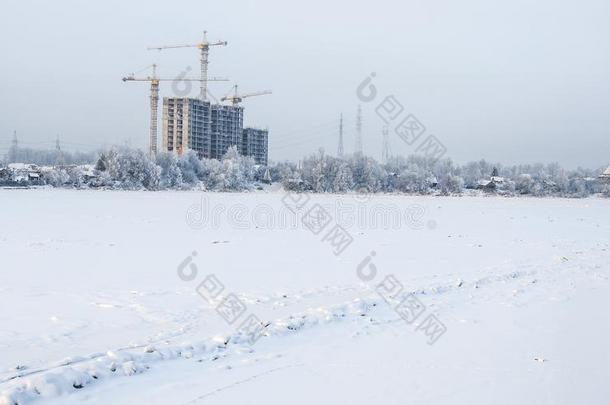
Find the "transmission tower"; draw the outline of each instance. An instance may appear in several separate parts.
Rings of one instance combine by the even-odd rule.
[[[358,105],[356,124],[356,128],[355,149],[355,154],[362,154],[363,152],[362,139],[362,110],[360,105]]]
[[[342,159],[344,156],[343,134],[343,116],[341,113],[340,117],[339,130],[339,139],[337,156]]]
[[[382,131],[382,163],[388,163],[391,154],[390,150],[389,137],[389,131],[388,126],[383,126]]]
[[[62,151],[61,149],[59,135],[57,135],[56,142],[56,166],[62,166],[65,164],[64,160],[64,156]]]
[[[16,163],[18,152],[18,142],[16,129],[13,134],[13,139],[11,143],[11,146],[9,150],[8,157],[9,163]]]

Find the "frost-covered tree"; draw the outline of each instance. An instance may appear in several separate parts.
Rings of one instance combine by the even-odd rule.
[[[45,173],[44,177],[45,183],[54,187],[62,187],[69,184],[70,177],[65,169],[61,168],[56,168]]]
[[[154,163],[143,151],[124,148],[116,148],[109,151],[107,156],[108,170],[110,177],[120,188],[129,189],[141,189],[156,190],[159,186],[161,168]]]
[[[348,160],[349,166],[351,170],[353,181],[353,190],[366,190],[369,192],[375,192],[382,191],[387,175],[385,169],[372,158],[358,154],[354,154]]]
[[[331,165],[332,173],[332,188],[333,192],[345,192],[351,190],[353,187],[353,177],[350,166],[344,161],[340,159],[333,159],[332,166]]]
[[[463,168],[463,176],[464,184],[466,188],[470,188],[472,189],[477,188],[479,180],[483,179],[486,176],[482,170],[480,162],[468,162]]]
[[[196,184],[203,179],[204,173],[203,174],[202,162],[195,151],[189,150],[177,159],[177,165],[179,168],[182,175],[182,179],[184,183],[191,186]]]
[[[432,185],[431,180],[433,176],[431,172],[427,169],[419,166],[413,162],[409,162],[400,172],[397,176],[396,181],[396,189],[401,192],[425,194],[430,192]]]
[[[219,167],[213,167],[221,172],[211,173],[214,177],[215,189],[226,191],[239,191],[248,189],[253,186],[254,174],[254,160],[250,157],[244,157],[239,154],[236,146],[231,146],[223,157]]]
[[[450,173],[446,173],[446,174],[438,178],[438,184],[440,191],[444,194],[448,194],[461,193],[463,189],[464,183],[463,179],[456,175]]]
[[[205,187],[210,190],[214,190],[218,189],[223,182],[222,165],[220,161],[213,159],[203,159],[201,163],[201,167],[200,178],[203,182]]]
[[[297,171],[297,165],[291,162],[280,162],[276,163],[270,162],[268,167],[269,167],[272,182],[281,182],[285,179],[292,178],[294,173]]]
[[[94,168],[96,170],[100,172],[103,172],[107,170],[107,164],[106,159],[107,159],[105,154],[103,153],[101,153],[98,159]]]
[[[174,153],[162,152],[157,154],[156,159],[156,164],[161,168],[160,173],[159,186],[162,188],[181,188],[183,185],[183,177],[181,168],[178,165],[178,159]]]
[[[565,193],[568,196],[580,197],[581,198],[586,197],[590,194],[590,190],[588,186],[588,181],[583,177],[576,176],[572,176],[568,181],[567,189]]]
[[[458,171],[451,160],[447,158],[437,162],[434,168],[434,175],[437,180],[439,190],[444,194],[457,193],[461,193],[464,183],[463,179],[456,174]]]
[[[515,182],[515,191],[521,194],[533,194],[534,190],[535,182],[530,174],[524,173],[526,174],[520,174],[517,178]]]

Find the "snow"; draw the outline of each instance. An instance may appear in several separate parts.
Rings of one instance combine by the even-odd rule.
[[[22,163],[9,163],[8,165],[9,169],[16,170],[28,170],[33,168],[33,165]]]
[[[1,190],[0,264],[0,404],[22,403],[81,404],[251,403],[282,404],[343,403],[368,404],[462,403],[537,404],[605,403],[609,397],[610,315],[604,310],[610,303],[610,200],[599,199],[562,199],[372,195],[309,195],[308,207],[319,202],[349,232],[355,241],[338,257],[331,246],[303,226],[287,226],[278,220],[286,214],[281,191],[238,193],[79,191],[52,189],[32,190]],[[210,273],[247,306],[247,310],[268,324],[259,340],[252,345],[238,329],[241,319],[230,326],[215,309],[222,297],[205,300],[196,289]],[[426,307],[423,316],[409,325],[392,307],[376,291],[376,285],[392,275]],[[381,208],[421,209],[421,218],[394,226],[372,221]],[[428,314],[435,315],[448,329],[433,345],[420,327]],[[181,281],[176,270],[182,262],[196,264],[195,280]],[[202,196],[208,208],[199,227],[186,219],[201,206]],[[367,284],[357,276],[357,268],[371,269],[374,264],[377,278]]]

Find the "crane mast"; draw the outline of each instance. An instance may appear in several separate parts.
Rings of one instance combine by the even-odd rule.
[[[150,117],[149,150],[150,157],[154,157],[157,153],[158,135],[158,113],[159,93],[160,81],[173,81],[177,79],[163,78],[159,78],[156,71],[157,65],[154,64],[149,67],[152,67],[152,75],[147,77],[139,78],[135,77],[135,73],[122,78],[123,82],[132,81],[145,81],[150,82],[151,86],[150,91]],[[230,79],[224,78],[216,78],[218,77],[208,78],[206,77],[206,81],[227,81]],[[178,81],[201,81],[201,79],[182,78]]]
[[[159,80],[156,74],[156,66],[157,65],[153,64],[153,70],[152,77],[150,81],[151,85],[150,104],[151,111],[150,114],[151,115],[150,120],[150,138],[149,153],[151,157],[156,156],[157,152],[157,130],[158,118],[157,116],[158,112],[159,90]]]
[[[147,48],[150,50],[158,50],[182,48],[194,47],[200,49],[200,70],[201,74],[200,83],[200,99],[203,101],[207,101],[208,76],[209,54],[210,47],[215,46],[225,46],[229,43],[225,41],[208,42],[207,38],[207,31],[203,31],[203,38],[202,42],[196,44],[176,45],[152,47]]]
[[[200,64],[201,72],[200,99],[203,101],[207,101],[207,79],[208,75],[209,53],[209,46],[203,45],[201,48]],[[204,41],[202,44],[207,42],[205,38],[206,34],[204,31]]]

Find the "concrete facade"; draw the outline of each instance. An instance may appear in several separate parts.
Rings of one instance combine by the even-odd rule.
[[[243,128],[243,107],[236,105],[226,105],[212,104],[207,101],[191,98],[164,97],[163,102],[163,134],[162,151],[172,152],[180,155],[189,149],[197,152],[200,158],[211,158],[220,160],[231,146],[237,146],[240,154],[253,157],[257,164],[267,164],[268,158],[268,131],[254,128]]]
[[[211,104],[208,102],[190,98],[171,98],[165,97],[163,100],[163,138],[162,151],[173,152],[180,154],[189,149],[196,151],[201,159],[203,157],[208,158],[212,157],[211,152]]]
[[[211,105],[211,158],[220,159],[227,151],[230,146],[237,146],[239,152],[242,154],[241,147],[241,140],[243,128],[243,108],[239,106],[219,105]]]
[[[243,128],[241,153],[246,156],[250,156],[254,158],[256,164],[267,166],[268,162],[268,130],[253,128]]]

